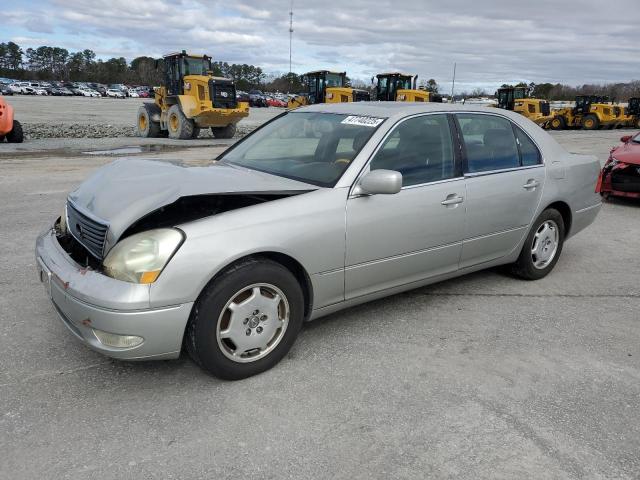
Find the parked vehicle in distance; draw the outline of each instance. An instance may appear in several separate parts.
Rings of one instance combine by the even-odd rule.
[[[0,95],[7,96],[12,96],[14,93],[8,84],[0,83]]]
[[[250,107],[268,107],[268,104],[264,95],[260,90],[251,90],[249,93],[250,103]]]
[[[116,89],[111,89],[111,88],[106,90],[106,95],[107,97],[116,98],[125,98],[125,97],[124,93],[120,90]]]
[[[621,138],[623,144],[611,150],[609,157],[601,171],[597,186],[597,191],[605,198],[612,196],[632,198],[640,199],[640,132],[633,135],[626,135]]]
[[[68,196],[64,212],[37,241],[36,254],[41,281],[68,329],[93,350],[120,359],[165,359],[178,357],[183,345],[200,366],[220,378],[237,379],[256,374],[274,366],[290,349],[304,321],[311,320],[357,304],[482,269],[508,264],[516,276],[530,280],[543,278],[554,268],[566,240],[591,224],[601,207],[600,197],[594,189],[600,166],[595,157],[567,153],[552,137],[519,114],[504,110],[443,104],[396,102],[352,102],[313,105],[284,113],[225,151],[212,166],[192,168],[168,162],[127,159],[102,167]]]
[[[100,93],[96,91],[86,87],[82,87],[77,89],[78,93],[78,95],[88,97],[101,97]]]
[[[5,100],[0,95],[0,144],[5,140],[10,143],[22,143],[24,138],[23,133],[22,126],[18,120],[14,118],[14,108]]]
[[[15,94],[21,94],[22,92],[22,88],[18,82],[14,82],[8,85],[8,86],[11,91]]]
[[[54,87],[51,94],[55,96],[73,96],[74,94],[72,91],[64,87]]]
[[[271,107],[287,108],[287,103],[274,97],[270,96],[265,96],[266,101],[268,106]]]

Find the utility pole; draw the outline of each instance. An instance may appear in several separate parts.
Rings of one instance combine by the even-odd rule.
[[[293,0],[291,0],[291,5],[289,14],[290,18],[289,35],[289,73],[292,73],[292,45],[293,23]]]
[[[454,103],[454,90],[455,84],[456,68],[456,64],[454,61],[453,78],[452,82],[451,99],[451,103]]]

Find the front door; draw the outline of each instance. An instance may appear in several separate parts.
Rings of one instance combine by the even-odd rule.
[[[350,197],[347,202],[345,292],[346,300],[457,270],[464,232],[465,210],[465,184],[455,157],[448,115],[436,114],[412,117],[398,124],[385,140],[370,162],[368,170],[383,169],[398,171],[403,175],[403,188],[398,194]]]

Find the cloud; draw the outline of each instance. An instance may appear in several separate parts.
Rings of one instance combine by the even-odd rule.
[[[295,0],[294,7],[293,68],[299,72],[319,68],[346,70],[352,78],[368,78],[381,71],[398,70],[436,80],[445,86],[450,80],[454,61],[457,65],[457,83],[463,88],[479,86],[491,87],[506,82],[521,81],[581,83],[628,81],[638,76],[634,35],[640,20],[640,11],[635,0],[604,2],[600,0],[582,0],[578,3],[541,0],[532,2],[457,0],[442,2],[411,0],[396,2],[377,0],[354,0],[328,8],[326,3]],[[119,56],[155,55],[182,49],[208,53],[218,60],[259,65],[268,71],[288,71],[289,49],[289,0],[149,0],[145,2],[111,0],[107,5],[87,0],[23,0],[19,8],[5,7],[4,18],[14,37],[46,38],[47,44],[84,43],[100,55]]]

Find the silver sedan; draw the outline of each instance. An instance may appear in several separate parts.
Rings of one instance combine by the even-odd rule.
[[[201,367],[222,378],[237,379],[256,374],[276,365],[291,347],[303,323],[353,305],[497,265],[508,264],[516,276],[529,280],[541,279],[553,269],[567,239],[592,223],[601,206],[594,189],[600,166],[594,157],[566,153],[548,134],[522,116],[498,109],[414,103],[367,102],[310,106],[282,114],[231,147],[208,167],[188,167],[175,163],[128,159],[101,168],[69,195],[63,214],[37,239],[36,254],[40,278],[58,314],[71,333],[95,351],[123,360],[176,358],[184,347]]]

